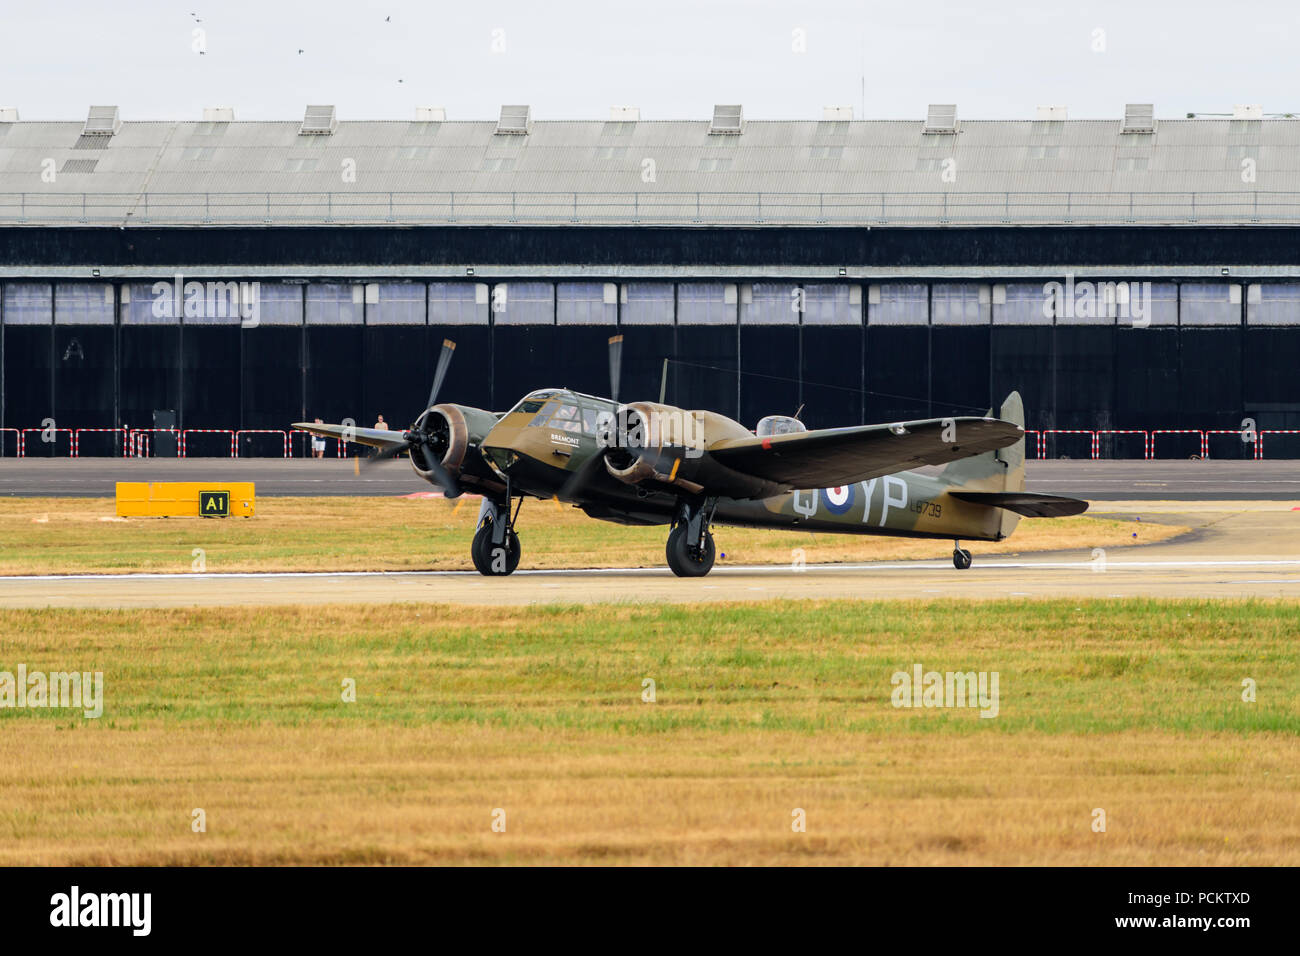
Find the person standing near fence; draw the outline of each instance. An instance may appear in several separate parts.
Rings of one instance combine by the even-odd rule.
[[[324,437],[319,435],[313,435],[311,441],[313,458],[323,459],[325,455],[326,442]],[[323,424],[323,420],[319,417],[315,417],[315,423],[319,424]]]

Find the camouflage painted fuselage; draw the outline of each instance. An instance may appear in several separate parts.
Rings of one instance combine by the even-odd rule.
[[[1008,454],[976,456],[953,464],[935,474],[904,471],[837,488],[802,490],[748,498],[717,497],[715,524],[763,528],[787,528],[814,532],[998,541],[1010,534],[1018,518],[1000,509],[955,499],[949,492],[965,490],[997,491],[1023,484],[1023,450],[1007,449]],[[690,489],[652,479],[631,485],[614,478],[598,459],[607,450],[579,418],[576,427],[553,427],[544,420],[540,407],[525,406],[525,402],[501,418],[480,443],[481,454],[499,476],[509,478],[512,493],[547,499],[558,494],[580,506],[590,517],[622,523],[654,525],[672,522],[680,500]],[[619,406],[610,400],[558,390],[534,395],[575,400],[596,413],[615,411]],[[735,423],[716,415],[719,421],[751,434]]]

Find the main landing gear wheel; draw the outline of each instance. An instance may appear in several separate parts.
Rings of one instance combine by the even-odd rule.
[[[666,548],[667,563],[675,575],[683,577],[695,577],[707,575],[714,565],[716,550],[712,534],[706,531],[704,535],[703,547],[693,547],[689,544],[688,527],[683,523],[673,528],[668,537]]]
[[[969,551],[956,547],[953,552],[953,563],[955,568],[959,570],[964,570],[969,568],[972,563],[972,556]]]
[[[481,574],[489,576],[506,575],[513,573],[519,564],[521,553],[521,548],[518,536],[513,530],[506,530],[504,543],[494,545],[492,539],[494,522],[489,519],[484,521],[474,535],[471,548],[471,555],[474,566]]]

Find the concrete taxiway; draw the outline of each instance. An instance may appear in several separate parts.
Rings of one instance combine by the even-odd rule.
[[[791,568],[787,566],[729,567],[722,561],[706,579],[678,579],[664,568],[548,571],[520,571],[508,578],[486,578],[472,572],[86,575],[0,578],[0,607],[108,607],[123,608],[308,603],[410,602],[515,605],[538,603],[673,602],[829,598],[993,599],[1027,597],[1215,597],[1300,598],[1300,512],[1292,502],[1157,502],[1132,501],[1096,506],[1093,514],[1191,526],[1192,532],[1158,544],[1111,549],[982,557],[974,544],[975,566],[959,572],[947,561],[888,562]]]
[[[430,491],[431,486],[414,474],[408,461],[386,461],[362,469],[357,461],[344,459],[133,459],[32,457],[23,459],[0,459],[0,496],[112,497],[116,481],[254,481],[258,495],[326,496],[335,495],[396,495]],[[1028,490],[1077,496],[1093,500],[1282,500],[1293,496],[1300,499],[1300,460],[1248,461],[1150,461],[1032,460],[1026,463]]]

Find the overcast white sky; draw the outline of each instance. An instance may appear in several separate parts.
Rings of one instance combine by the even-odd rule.
[[[494,119],[502,103],[529,103],[536,119],[604,119],[611,104],[639,105],[644,119],[708,118],[713,103],[741,102],[748,118],[819,118],[822,105],[850,105],[867,118],[920,118],[929,102],[956,102],[964,118],[1031,118],[1038,104],[1065,104],[1072,118],[1117,117],[1125,102],[1155,102],[1158,117],[1231,110],[1234,103],[1261,103],[1267,112],[1300,110],[1300,8],[1293,2],[1019,2],[694,0],[471,2],[383,2],[216,0],[33,3],[4,0],[0,16],[0,106],[17,106],[23,119],[83,119],[89,104],[119,104],[123,120],[200,118],[203,106],[233,105],[239,119],[299,119],[307,102],[337,104],[339,119],[408,119],[417,105],[446,106],[449,119]],[[807,52],[794,52],[795,30],[802,30]],[[194,52],[195,29],[203,30],[204,55]],[[1104,52],[1094,51],[1097,30],[1104,31]]]

